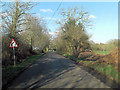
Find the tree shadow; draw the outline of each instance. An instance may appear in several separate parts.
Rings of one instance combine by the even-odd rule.
[[[68,73],[72,75],[70,75],[71,78],[75,77],[77,79],[72,83],[71,83],[72,79],[70,80],[65,81],[65,83],[64,83],[59,87],[64,87],[70,84],[73,84],[71,87],[74,88],[78,85],[79,81],[81,84],[79,85],[82,85],[87,88],[88,86],[89,88],[89,86],[94,88],[96,83],[95,82],[89,83],[92,79],[91,78],[92,76],[88,77],[90,76],[86,73],[83,73],[83,71],[79,72],[77,71],[76,73],[69,73],[69,70],[70,71],[74,71],[75,68],[76,70],[76,66],[73,61],[56,54],[56,55],[54,55],[55,53],[50,52],[50,53],[45,54],[44,56],[28,69],[19,76],[21,77],[16,78],[16,79],[11,86],[14,86],[9,88],[14,89],[17,85],[18,87],[21,83],[25,86],[21,87],[19,87],[25,90],[30,88],[32,90],[40,88],[45,85],[47,85],[53,81],[56,80],[56,77],[59,81],[63,74],[63,77],[67,72],[67,75],[69,74]],[[68,78],[68,76],[66,77],[63,79],[67,80],[65,78]],[[33,82],[30,81],[34,80],[33,81]]]
[[[39,87],[40,87],[48,83],[54,79],[67,72],[68,72],[74,68],[74,64],[73,66],[74,63],[71,63],[71,61],[68,62],[68,59],[66,63],[64,63],[66,60],[67,59],[59,55],[55,55],[57,56],[55,58],[54,55],[55,53],[50,52],[41,57],[41,59],[37,61],[34,65],[30,66],[30,68],[29,68],[25,71],[17,78],[12,82],[11,81],[11,86],[13,86],[9,88],[12,88],[18,86],[20,85],[18,84],[22,84],[21,83],[25,85],[26,84],[28,85],[23,89],[27,89],[34,86],[35,89],[39,83]],[[43,77],[34,82],[30,84],[28,83],[30,83],[32,79],[36,79],[35,80],[40,77],[41,76]]]
[[[89,67],[90,66],[85,66],[80,63],[77,63],[77,65],[79,65],[82,69],[86,71],[90,74],[94,76],[102,82],[109,86],[110,87],[116,89],[116,88],[120,88],[120,84],[119,84],[114,80],[111,79],[107,76],[101,73],[93,68]]]

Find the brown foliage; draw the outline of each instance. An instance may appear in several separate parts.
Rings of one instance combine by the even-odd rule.
[[[85,61],[94,61],[98,60],[101,56],[102,55],[96,54],[92,51],[84,51],[86,52],[81,52],[78,57],[79,58]]]
[[[107,55],[105,55],[100,58],[100,62],[104,64],[109,64],[113,65],[117,70],[118,68],[118,63],[120,67],[120,62],[119,64],[120,60],[120,58],[119,60],[120,56],[118,54],[120,50],[120,48],[116,48],[116,49],[112,51],[112,52]]]
[[[109,64],[113,66],[114,66],[117,70],[120,65],[120,58],[119,60],[120,56],[117,54],[119,54],[120,48],[118,49],[117,47],[116,49],[109,53],[110,54],[104,55],[96,54],[96,53],[92,51],[82,52],[79,54],[78,58],[79,58],[85,61],[96,61],[93,63],[99,62],[103,64],[108,65]]]

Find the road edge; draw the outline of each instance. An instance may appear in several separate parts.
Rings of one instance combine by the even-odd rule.
[[[15,78],[16,79],[18,77],[26,70],[32,65],[38,61],[40,59],[37,59],[37,60],[26,67],[24,68],[17,74],[15,76],[9,80],[8,80],[6,84],[2,85],[2,90],[7,90],[7,88],[11,85]],[[43,53],[40,58],[41,58],[47,53]]]
[[[102,82],[104,83],[113,89],[119,89],[120,88],[120,84],[119,84],[114,80],[112,80],[105,75],[104,75],[98,71],[93,68],[86,66],[81,63],[76,62],[76,60],[70,58],[61,54],[56,52],[56,54],[58,54],[73,61],[75,62],[75,64],[81,68],[89,73],[94,76]]]

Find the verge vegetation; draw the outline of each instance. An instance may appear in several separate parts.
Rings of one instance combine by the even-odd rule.
[[[120,83],[120,72],[118,67],[120,66],[120,62],[118,58],[120,58],[118,54],[120,49],[120,43],[119,45],[120,40],[118,39],[111,40],[106,43],[94,43],[94,42],[89,40],[90,36],[87,32],[87,30],[90,30],[91,25],[91,21],[89,17],[89,13],[83,9],[73,8],[69,8],[66,10],[63,9],[61,14],[63,18],[63,21],[59,22],[60,26],[59,31],[57,36],[54,40],[54,47],[56,47],[56,51],[59,53],[60,53],[65,56],[74,60],[78,63],[82,63],[82,65],[93,68],[98,71],[102,73],[113,80],[114,80],[119,83]]]
[[[120,76],[119,78],[120,73],[113,65],[107,64],[108,65],[104,64],[100,63],[102,62],[96,61],[91,61],[93,60],[89,61],[86,61],[79,58],[77,58],[71,55],[64,53],[60,53],[60,54],[73,60],[77,62],[78,63],[83,64],[81,65],[93,68],[104,75],[105,75],[109,78],[116,81],[118,83],[120,83]]]
[[[23,60],[25,61],[19,64],[6,66],[7,67],[2,67],[2,74],[3,76],[2,75],[3,83],[2,81],[3,87],[5,85],[13,79],[15,78],[13,77],[15,77],[20,74],[20,73],[26,69],[31,65],[43,55],[45,53],[42,53],[28,57],[25,59]]]

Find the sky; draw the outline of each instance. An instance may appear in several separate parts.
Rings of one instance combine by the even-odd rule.
[[[78,7],[80,10],[82,6],[85,10],[86,11],[88,11],[90,16],[90,19],[92,23],[93,24],[92,29],[88,29],[87,32],[91,37],[90,36],[90,40],[94,41],[96,43],[105,43],[110,40],[113,39],[117,39],[118,37],[118,4],[117,0],[114,2],[65,2],[65,0],[59,0],[59,2],[39,2],[39,4],[33,8],[30,12],[32,13],[36,13],[35,16],[39,17],[43,17],[45,22],[46,22],[47,27],[50,31],[50,34],[53,35],[58,31],[59,25],[55,22],[62,19],[60,12],[62,9],[63,7],[64,9]],[[112,1],[113,0],[108,0],[110,1]],[[79,0],[74,0],[77,1]],[[54,16],[52,15],[55,14]],[[55,0],[51,0],[53,1]],[[84,0],[86,1],[88,0]],[[59,10],[58,8],[59,6]]]
[[[57,21],[62,19],[60,12],[62,9],[63,7],[64,9],[78,7],[80,10],[82,6],[85,10],[86,11],[88,11],[91,19],[90,19],[92,23],[93,24],[92,29],[87,30],[88,34],[91,36],[90,40],[94,41],[96,43],[105,43],[110,40],[113,39],[117,39],[118,37],[118,2],[61,2],[40,2],[38,5],[33,8],[31,12],[35,12],[36,13],[35,15],[39,17],[43,17],[47,24],[47,26],[50,30],[50,34],[52,34],[52,35],[58,30],[59,26],[56,22]],[[52,17],[54,13],[55,13],[54,17]],[[60,7],[58,6],[60,5]],[[59,7],[59,10],[58,8]]]
[[[116,2],[120,1],[120,0],[62,0],[64,2]],[[26,2],[30,1],[35,2],[60,2],[61,0],[18,0],[21,1]],[[14,0],[0,0],[3,2],[12,2],[16,0]]]

